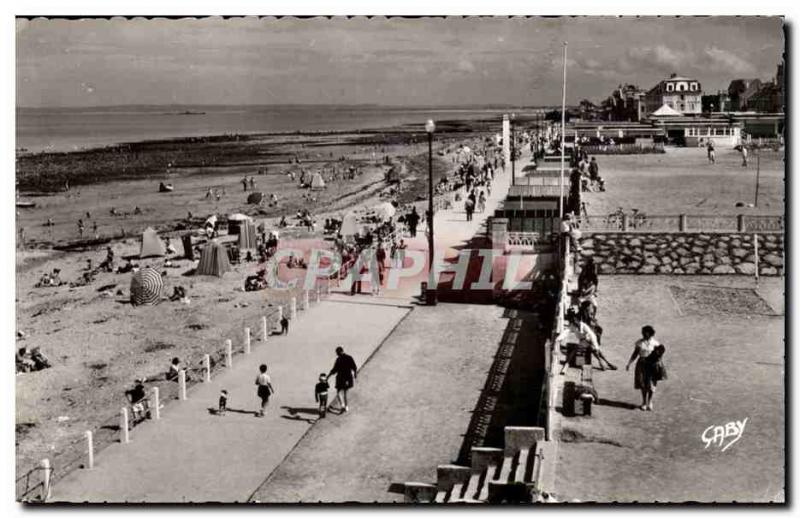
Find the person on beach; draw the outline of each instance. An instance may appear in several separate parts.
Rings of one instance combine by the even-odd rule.
[[[420,220],[420,216],[416,209],[415,205],[412,209],[411,213],[406,216],[406,222],[409,228],[409,233],[412,238],[416,237],[417,230],[417,226]]]
[[[466,221],[472,221],[473,217],[472,218],[475,207],[475,203],[473,200],[472,192],[471,195],[466,199],[464,204],[466,215]]]
[[[220,394],[218,402],[218,410],[217,415],[224,416],[227,410],[228,394],[227,390],[223,389]]]
[[[246,192],[247,190],[248,185],[248,181],[247,177],[243,177],[241,181],[241,182],[243,186],[243,191]]]
[[[483,213],[485,210],[486,201],[487,201],[485,190],[481,189],[478,198],[477,208],[478,206],[478,212]]]
[[[335,349],[337,357],[333,367],[328,374],[329,378],[332,374],[336,374],[336,379],[335,386],[337,393],[334,403],[338,403],[340,412],[349,412],[347,396],[347,391],[353,387],[357,376],[357,368],[354,359],[349,355],[345,353],[343,348],[340,346]]]
[[[610,370],[617,370],[616,366],[608,361],[600,349],[600,345],[596,334],[589,325],[581,321],[576,312],[569,312],[567,315],[567,325],[561,333],[556,338],[554,342],[560,346],[562,343],[573,344],[568,352],[566,360],[559,374],[563,374],[578,352],[578,345],[589,347],[592,353],[598,360],[600,370],[604,370],[603,361]]]
[[[85,227],[83,220],[84,219],[79,219],[77,225],[78,227],[79,237],[83,238]]]
[[[641,328],[642,338],[635,343],[633,352],[626,366],[627,372],[632,362],[636,360],[634,375],[634,388],[640,390],[642,395],[642,404],[639,408],[644,411],[652,411],[653,407],[652,400],[655,389],[655,385],[653,382],[653,373],[647,360],[657,347],[661,345],[654,337],[656,332],[652,326],[648,325]]]
[[[254,176],[251,176],[249,180],[249,183],[251,191],[255,191],[256,187],[256,181]]]
[[[271,379],[269,375],[267,375],[267,364],[261,364],[259,368],[259,373],[255,381],[257,388],[257,396],[259,397],[261,404],[260,409],[256,413],[256,417],[264,417],[269,401],[270,396],[275,393],[274,387],[271,383]]]
[[[714,164],[715,164],[715,149],[714,145],[713,140],[709,139],[707,145],[707,154],[709,163]]]
[[[315,386],[315,402],[318,402],[319,417],[322,418],[326,417],[329,385],[326,373],[321,373],[318,378],[318,382]]]
[[[289,321],[286,315],[282,315],[280,320],[281,332],[282,335],[288,335],[289,331]]]
[[[743,145],[741,147],[742,163],[742,167],[747,167],[748,165],[748,152],[747,148]]]

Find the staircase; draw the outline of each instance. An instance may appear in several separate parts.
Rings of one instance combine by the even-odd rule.
[[[517,427],[507,426],[504,430],[505,448],[475,447],[471,448],[471,466],[449,465],[438,465],[436,484],[412,482],[404,484],[405,503],[469,504],[531,501],[531,492],[538,494],[549,491],[552,485],[551,477],[554,458],[554,443],[545,440],[544,429],[539,427]]]

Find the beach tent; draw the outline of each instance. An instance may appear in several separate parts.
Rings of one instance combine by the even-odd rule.
[[[349,212],[344,216],[340,230],[341,236],[352,236],[358,234],[360,229],[359,219],[358,215],[354,212]]]
[[[396,213],[396,209],[390,202],[384,202],[379,204],[372,208],[372,211],[379,217],[384,220],[391,219]]]
[[[212,239],[202,250],[198,266],[195,271],[195,275],[212,275],[222,277],[224,273],[231,270],[231,266],[229,260],[225,247]]]
[[[228,234],[232,235],[236,235],[240,233],[241,229],[247,222],[251,222],[253,220],[249,216],[239,213],[228,215]]]
[[[238,241],[238,245],[240,249],[257,249],[256,228],[254,222],[250,221],[246,221],[240,230]]]
[[[311,190],[321,190],[325,188],[325,183],[323,179],[321,174],[318,172],[313,175],[311,186]]]
[[[262,192],[253,192],[248,196],[247,201],[248,204],[259,204],[263,201],[264,195]]]
[[[161,274],[153,268],[147,266],[133,274],[131,281],[130,292],[130,298],[131,304],[135,306],[142,305],[153,305],[160,301],[164,285]]]
[[[139,257],[141,258],[154,257],[163,257],[165,254],[165,247],[154,228],[149,227],[142,233],[141,240],[141,245]]]
[[[652,113],[650,117],[665,117],[678,116],[682,116],[681,113],[668,106],[665,104],[653,113]]]

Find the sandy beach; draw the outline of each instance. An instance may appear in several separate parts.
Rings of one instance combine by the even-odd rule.
[[[244,212],[273,228],[284,214],[292,225],[296,211],[307,208],[319,221],[329,216],[342,216],[347,210],[394,199],[403,204],[427,198],[427,141],[419,128],[399,128],[373,132],[186,139],[118,146],[74,153],[26,154],[19,156],[17,176],[21,199],[36,201],[36,207],[18,209],[17,229],[24,229],[26,248],[17,247],[16,327],[26,335],[16,346],[41,347],[53,364],[53,368],[17,376],[16,413],[17,469],[20,477],[45,456],[62,467],[77,467],[82,460],[84,430],[97,430],[97,447],[115,440],[119,408],[125,404],[124,392],[137,376],[163,380],[170,358],[177,357],[198,369],[203,354],[220,350],[226,338],[237,337],[248,322],[254,330],[259,317],[287,303],[293,292],[275,289],[245,293],[242,289],[245,278],[256,271],[257,263],[241,263],[222,278],[183,276],[194,267],[189,260],[175,260],[164,281],[168,295],[176,285],[187,289],[191,303],[165,302],[153,307],[132,307],[128,302],[130,274],[101,273],[86,286],[33,287],[42,274],[60,268],[63,282],[79,281],[89,258],[95,266],[103,260],[108,245],[119,258],[139,255],[140,233],[150,225],[163,237],[171,237],[180,258],[183,253],[179,236],[189,230],[197,230],[208,216]],[[452,156],[460,144],[475,146],[490,135],[488,122],[442,122],[434,144],[434,176],[450,173]],[[327,188],[310,195],[286,174],[303,168],[310,172],[322,169]],[[249,205],[240,180],[254,175],[257,191],[277,195],[278,204]],[[281,237],[321,240],[322,234],[298,228],[283,229]],[[159,383],[167,401],[177,393],[175,383]],[[337,178],[332,170],[344,171],[352,167],[360,172],[351,179]],[[399,174],[399,185],[386,182],[386,174],[393,166]],[[52,177],[70,179],[70,191],[60,189]],[[158,193],[159,182],[174,184],[174,192]],[[79,237],[77,219],[83,219],[86,229],[83,238]],[[160,267],[163,259],[138,261]],[[100,242],[93,242],[95,221]],[[210,188],[221,196],[205,197]]]

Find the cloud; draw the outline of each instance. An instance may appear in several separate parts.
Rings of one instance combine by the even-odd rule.
[[[472,62],[466,59],[461,59],[457,65],[457,70],[463,72],[469,72],[467,73],[475,72],[476,68]]]
[[[751,63],[733,53],[715,46],[713,46],[704,50],[705,57],[710,60],[709,66],[712,70],[722,72],[724,71],[736,74],[752,74],[756,72],[756,67]]]

